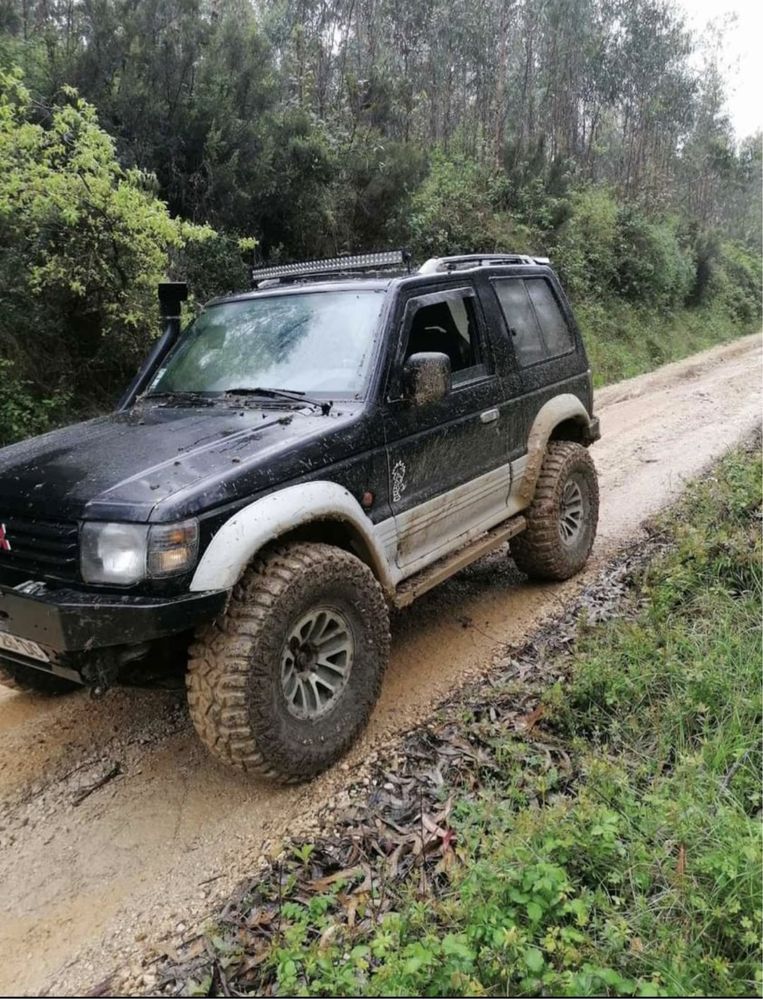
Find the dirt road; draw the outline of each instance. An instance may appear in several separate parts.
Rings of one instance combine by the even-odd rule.
[[[476,564],[396,617],[392,659],[382,698],[367,734],[345,763],[307,787],[286,790],[249,782],[217,765],[197,743],[177,692],[121,689],[96,702],[81,694],[56,702],[0,691],[0,994],[81,994],[114,966],[115,957],[157,937],[237,880],[279,834],[295,828],[315,804],[340,787],[348,772],[374,748],[427,713],[433,703],[469,676],[488,668],[499,644],[516,642],[581,585],[581,578],[562,585],[532,586],[523,583],[501,551]],[[602,498],[600,532],[588,576],[619,546],[635,536],[642,521],[677,494],[685,480],[752,430],[761,413],[761,339],[755,335],[597,393],[603,436],[593,452],[600,473]],[[81,800],[80,795],[109,773],[113,778]]]

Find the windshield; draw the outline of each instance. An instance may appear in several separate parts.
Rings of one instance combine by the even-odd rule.
[[[353,395],[361,392],[369,364],[374,332],[383,299],[383,292],[363,290],[288,294],[230,302],[212,306],[202,313],[188,329],[155,377],[148,394],[185,393],[219,394],[236,389],[275,388],[307,393]]]

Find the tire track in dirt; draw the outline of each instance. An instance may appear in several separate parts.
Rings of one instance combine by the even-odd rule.
[[[761,414],[761,338],[753,335],[596,393],[603,438],[593,449],[601,484],[600,533],[589,570],[572,582],[542,586],[525,584],[503,552],[493,553],[393,618],[393,654],[382,697],[365,737],[342,764],[306,787],[285,789],[253,783],[215,763],[193,736],[180,692],[121,689],[96,702],[81,694],[57,702],[0,690],[0,994],[81,994],[120,960],[170,929],[190,912],[206,910],[212,895],[230,888],[284,830],[294,831],[374,750],[423,717],[449,690],[489,668],[498,645],[518,642],[546,616],[554,613],[613,552],[636,536],[642,522],[679,493],[685,481],[751,431]],[[77,804],[79,796],[118,764],[122,771]]]

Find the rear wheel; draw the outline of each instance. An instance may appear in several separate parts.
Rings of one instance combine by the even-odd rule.
[[[218,758],[242,770],[286,782],[301,782],[323,771],[343,755],[366,724],[379,693],[389,651],[389,622],[387,605],[379,585],[369,568],[352,554],[324,543],[296,543],[277,548],[256,563],[238,584],[224,617],[203,631],[191,647],[187,686],[190,713],[200,738]]]
[[[79,688],[79,684],[61,677],[37,669],[24,667],[4,662],[0,666],[0,684],[17,691],[26,692],[34,692],[54,696],[73,692]]]
[[[532,578],[547,580],[565,580],[580,571],[587,561],[595,538],[598,519],[599,496],[596,470],[589,451],[577,443],[565,441],[551,441],[548,445],[532,504],[526,512],[527,529],[511,540],[511,553],[519,569]]]

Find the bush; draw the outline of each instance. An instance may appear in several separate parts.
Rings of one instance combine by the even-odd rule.
[[[590,296],[600,299],[610,295],[616,274],[615,261],[618,233],[618,204],[609,189],[590,187],[572,194],[570,215],[552,241],[551,254],[569,295],[575,300]]]
[[[707,298],[718,303],[728,314],[732,321],[747,325],[760,321],[761,313],[761,259],[740,245],[728,242],[720,242],[715,256],[711,259],[708,283]]]
[[[679,306],[685,303],[694,284],[695,268],[691,254],[679,243],[673,222],[654,222],[647,220],[635,207],[627,206],[618,213],[615,252],[615,265],[614,286],[618,294],[627,300],[657,307]]]
[[[734,322],[723,303],[716,302],[700,307],[669,311],[640,306],[612,297],[604,301],[586,299],[575,307],[576,316],[582,331],[596,387],[651,371],[662,364],[681,359],[697,352],[727,341],[743,333],[752,332],[752,324]]]
[[[169,271],[171,278],[187,282],[194,302],[203,304],[215,296],[248,288],[250,284],[249,266],[244,257],[248,255],[251,263],[252,251],[256,245],[254,240],[241,239],[228,234],[216,233],[207,238],[187,240],[180,245],[172,248],[169,255]]]
[[[427,172],[426,155],[413,144],[392,141],[373,131],[363,137],[356,138],[350,149],[341,152],[341,170],[334,184],[333,226],[337,248],[360,252],[377,249],[387,246],[399,246],[404,243],[413,192],[418,188]]]
[[[503,251],[532,252],[536,250],[530,230],[501,208],[507,196],[505,175],[500,171],[463,156],[447,156],[438,150],[433,156],[429,172],[412,199],[410,222],[411,248],[418,258],[484,251]]]
[[[33,400],[56,398],[70,393],[80,410],[105,404],[137,364],[156,330],[155,288],[166,272],[168,251],[212,239],[212,230],[171,219],[165,204],[152,193],[150,179],[136,170],[124,170],[117,161],[113,141],[99,126],[94,109],[66,87],[58,104],[49,108],[37,105],[17,74],[0,73],[0,278],[5,304],[0,316],[0,353],[13,364],[15,385]],[[39,426],[33,419],[26,431]]]
[[[64,393],[52,398],[35,398],[30,391],[29,385],[19,378],[15,372],[12,362],[0,359],[0,445],[28,436],[42,433],[65,414],[70,401],[68,394]]]

